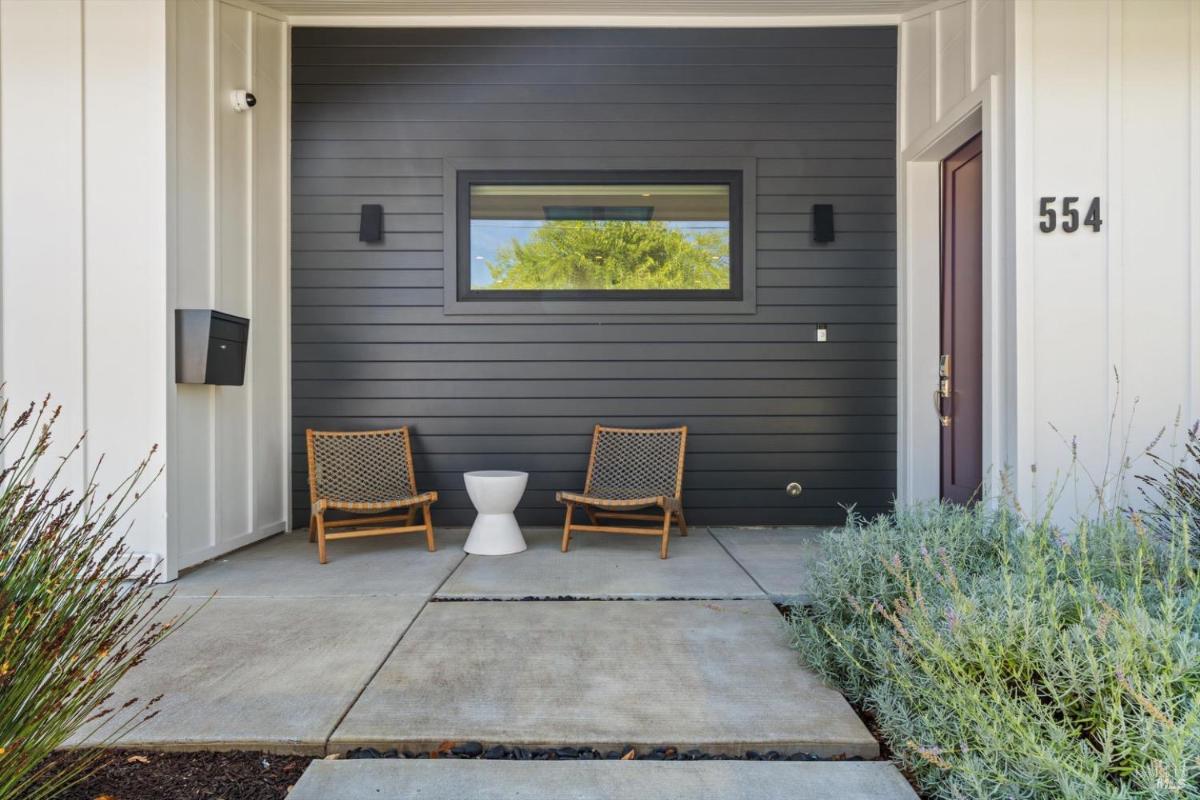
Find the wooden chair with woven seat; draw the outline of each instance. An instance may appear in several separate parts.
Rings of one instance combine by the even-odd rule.
[[[687,428],[639,429],[610,427],[595,425],[585,484],[583,492],[558,492],[555,499],[566,504],[566,518],[563,531],[562,552],[568,551],[572,534],[576,532],[612,533],[661,537],[660,558],[667,559],[670,528],[674,521],[684,537],[688,534],[681,499],[681,492]],[[602,524],[602,520],[656,522],[657,526]],[[575,524],[572,518],[577,506],[587,513],[590,524]],[[646,510],[658,508],[662,514]]]
[[[428,551],[436,550],[430,507],[439,498],[436,492],[419,493],[416,488],[410,437],[408,427],[394,429],[350,432],[306,431],[311,510],[309,539],[318,543],[319,563],[327,563],[326,542],[330,540],[404,533],[425,533]],[[324,513],[333,510],[366,516],[326,521]],[[422,512],[423,522],[417,525],[415,520],[418,509]],[[407,509],[398,515],[385,512]]]

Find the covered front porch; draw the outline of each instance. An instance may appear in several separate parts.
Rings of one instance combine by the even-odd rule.
[[[464,554],[465,530],[439,531],[439,550],[429,554],[420,536],[339,541],[321,566],[304,530],[282,534],[190,571],[172,585],[175,610],[200,609],[119,686],[118,695],[163,696],[159,714],[122,741],[125,747],[156,749],[250,749],[324,756],[363,747],[425,753],[445,742],[480,742],[483,747],[587,747],[600,752],[669,747],[738,756],[748,751],[875,758],[878,745],[842,697],[797,664],[775,604],[804,600],[807,568],[816,554],[818,529],[797,528],[696,528],[672,543],[671,559],[663,560],[638,537],[578,536],[570,553],[560,553],[558,529],[527,529],[527,552],[494,558]]]

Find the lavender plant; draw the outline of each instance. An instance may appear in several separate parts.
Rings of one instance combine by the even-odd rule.
[[[1181,454],[1176,457],[1169,457],[1153,453],[1147,454],[1156,468],[1155,472],[1137,476],[1142,483],[1141,494],[1148,508],[1146,515],[1147,522],[1161,534],[1170,537],[1175,526],[1185,525],[1189,533],[1193,552],[1200,557],[1200,421],[1185,431]],[[1176,431],[1180,428],[1177,422]]]
[[[1056,527],[1048,518],[1027,519],[1005,502],[997,508],[938,505],[902,510],[869,522],[853,518],[845,528],[829,533],[812,583],[818,596],[810,610],[792,615],[793,641],[803,660],[876,716],[879,728],[898,761],[930,798],[1119,798],[1200,797],[1200,572],[1178,525],[1174,537],[1155,536],[1136,515],[1106,511],[1069,528]]]
[[[48,756],[75,734],[97,746],[108,745],[154,714],[155,698],[127,701],[118,708],[110,704],[113,686],[179,621],[163,618],[162,606],[168,597],[152,595],[153,573],[133,559],[120,534],[129,511],[153,476],[149,472],[149,456],[107,494],[99,491],[94,470],[82,491],[62,489],[64,468],[76,462],[80,441],[56,464],[47,456],[59,411],[46,401],[28,406],[9,425],[9,402],[0,399],[0,578],[0,800],[39,800],[52,797],[85,776],[95,761],[86,753],[63,770],[50,764]]]

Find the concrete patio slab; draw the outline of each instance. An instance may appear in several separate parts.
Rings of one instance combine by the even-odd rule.
[[[825,756],[844,754],[875,758],[878,745],[839,693],[802,668],[787,643],[779,614],[766,599],[754,601],[498,602],[430,602],[331,737],[331,752],[361,746],[429,749],[446,740],[529,746],[572,744],[608,749],[670,745],[736,754],[749,749],[811,752]]]
[[[323,754],[327,737],[386,657],[424,602],[421,598],[396,597],[383,602],[376,598],[339,598],[335,601],[312,598],[213,599],[150,653],[147,659],[118,684],[114,701],[163,695],[158,715],[121,740],[124,747],[170,750],[221,749],[260,749],[282,753]],[[167,608],[172,614],[197,604],[197,600],[174,599]]]
[[[436,593],[438,599],[514,599],[531,598],[614,599],[682,598],[761,598],[763,593],[704,527],[693,527],[688,537],[672,537],[669,559],[659,559],[657,541],[644,537],[580,533],[573,537],[569,553],[561,553],[561,530],[543,529],[526,530],[527,551],[511,556],[469,556]]]
[[[755,528],[712,527],[711,532],[772,600],[777,603],[804,603],[811,599],[810,571],[813,563],[820,555],[820,535],[826,529],[817,527]]]
[[[322,565],[317,560],[316,545],[309,543],[306,530],[281,534],[198,567],[165,588],[173,588],[179,597],[209,597],[215,592],[222,598],[251,597],[327,597],[385,595],[429,597],[464,558],[462,547],[467,532],[460,529],[446,529],[437,532],[438,551],[429,553],[423,535],[401,535],[342,540],[329,543],[329,563]]]
[[[644,800],[845,800],[916,800],[916,795],[895,767],[885,762],[739,762],[735,761],[663,762],[560,761],[556,762],[431,760],[378,760],[370,761],[314,761],[288,796],[290,800],[398,800],[412,798],[435,800]]]

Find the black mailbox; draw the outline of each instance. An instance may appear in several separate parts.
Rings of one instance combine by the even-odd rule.
[[[177,309],[175,313],[175,347],[176,383],[223,385],[243,385],[244,380],[249,319],[207,309]]]

